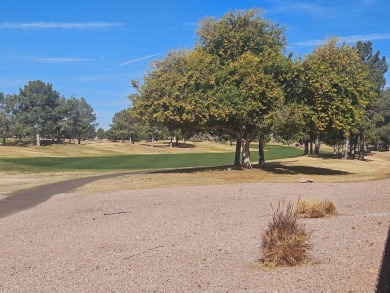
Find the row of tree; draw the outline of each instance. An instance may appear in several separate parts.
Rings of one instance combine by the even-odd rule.
[[[237,143],[235,164],[251,168],[249,145],[254,139],[259,139],[259,163],[264,163],[263,142],[269,132],[284,140],[302,140],[305,145],[305,153],[319,152],[320,140],[335,144],[342,140],[345,158],[354,157],[355,149],[359,149],[360,159],[364,159],[364,141],[369,136],[385,143],[389,142],[389,113],[381,111],[385,107],[389,108],[389,89],[383,91],[385,83],[384,74],[387,70],[386,60],[377,52],[373,55],[372,42],[358,42],[354,47],[345,44],[338,45],[337,39],[332,39],[303,58],[293,58],[292,54],[285,55],[286,41],[283,29],[276,23],[264,18],[258,10],[229,12],[220,19],[206,18],[200,22],[194,49],[173,51],[164,59],[154,63],[141,84],[137,81],[131,81],[137,93],[130,95],[133,107],[129,112],[133,117],[148,123],[165,125],[169,132],[180,130],[184,132],[213,130],[234,137]],[[240,163],[240,150],[242,150],[242,159]]]
[[[60,141],[65,138],[78,138],[78,143],[85,138],[92,138],[95,136],[96,118],[93,109],[84,98],[79,98],[71,97],[67,99],[61,96],[60,93],[54,90],[52,84],[38,80],[29,82],[24,87],[20,89],[18,94],[10,95],[5,95],[0,92],[0,129],[3,145],[8,137],[16,137],[20,141],[26,138],[35,137],[37,146],[40,146],[43,138]]]

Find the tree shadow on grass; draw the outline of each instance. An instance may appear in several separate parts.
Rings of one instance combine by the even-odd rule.
[[[379,274],[378,279],[376,290],[376,293],[389,293],[390,291],[390,226],[387,237],[387,239],[383,255],[382,262]]]
[[[299,174],[310,175],[325,175],[334,176],[347,175],[352,173],[343,171],[325,168],[305,166],[288,166],[283,163],[276,162],[274,163],[268,163],[264,165],[258,165],[254,164],[252,168],[263,170],[270,173],[274,174],[287,175],[295,175]],[[167,173],[165,174],[174,173],[194,173],[199,172],[222,171],[241,171],[246,170],[240,167],[236,167],[232,165],[223,165],[225,166],[205,167],[195,167],[175,169],[169,169],[152,171],[149,173]],[[291,163],[295,161],[287,161]]]
[[[256,167],[258,168],[274,174],[289,175],[295,175],[299,174],[310,175],[328,175],[332,176],[347,175],[352,173],[343,171],[325,168],[318,167],[304,166],[289,166],[279,162],[273,163],[268,163],[264,165],[257,165]]]
[[[224,165],[222,166],[215,166],[211,167],[207,166],[203,167],[189,167],[173,169],[169,169],[153,170],[149,172],[152,174],[175,174],[184,173],[182,174],[191,173],[203,172],[218,171],[232,171],[230,170],[240,171],[244,170],[244,169],[240,167],[236,167],[232,165]]]
[[[138,145],[154,148],[172,149],[179,148],[195,148],[195,145],[191,143],[187,142],[188,143],[180,143],[180,141],[177,145],[176,142],[173,142],[171,147],[169,142],[159,143],[155,143],[153,144],[150,142],[147,143],[143,142]]]

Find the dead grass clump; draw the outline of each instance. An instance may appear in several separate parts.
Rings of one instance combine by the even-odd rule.
[[[298,215],[294,210],[292,204],[288,202],[286,211],[282,210],[283,206],[279,203],[278,208],[274,212],[272,221],[268,224],[268,228],[265,232],[262,239],[262,250],[264,258],[264,264],[269,267],[284,266],[293,266],[301,263],[305,261],[307,257],[307,251],[311,246],[309,242],[310,235],[306,231],[304,225],[297,223]]]
[[[325,217],[326,215],[333,214],[336,212],[336,208],[333,202],[329,200],[322,200],[304,199],[300,199],[297,204],[296,211],[297,214],[302,217],[309,218],[316,218]]]

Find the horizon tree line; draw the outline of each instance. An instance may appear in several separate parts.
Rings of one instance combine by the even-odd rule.
[[[6,138],[15,137],[20,142],[27,138],[31,139],[35,137],[36,145],[40,146],[43,138],[59,142],[66,138],[71,139],[76,138],[79,145],[82,139],[94,137],[96,132],[96,116],[92,107],[83,97],[79,98],[71,97],[67,99],[54,90],[52,84],[37,80],[34,81],[29,81],[24,87],[19,89],[19,93],[5,95],[0,92],[0,129],[3,146],[6,142]]]

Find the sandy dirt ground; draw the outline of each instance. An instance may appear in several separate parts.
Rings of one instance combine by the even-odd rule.
[[[357,183],[258,183],[183,187],[98,193],[61,193],[35,207],[0,219],[0,292],[375,292],[379,272],[390,223],[390,179]],[[261,265],[261,236],[272,216],[271,204],[276,206],[280,200],[296,202],[300,198],[327,198],[335,202],[339,215],[321,219],[300,219],[312,233],[311,241],[313,245],[308,263],[295,267],[268,269]]]

